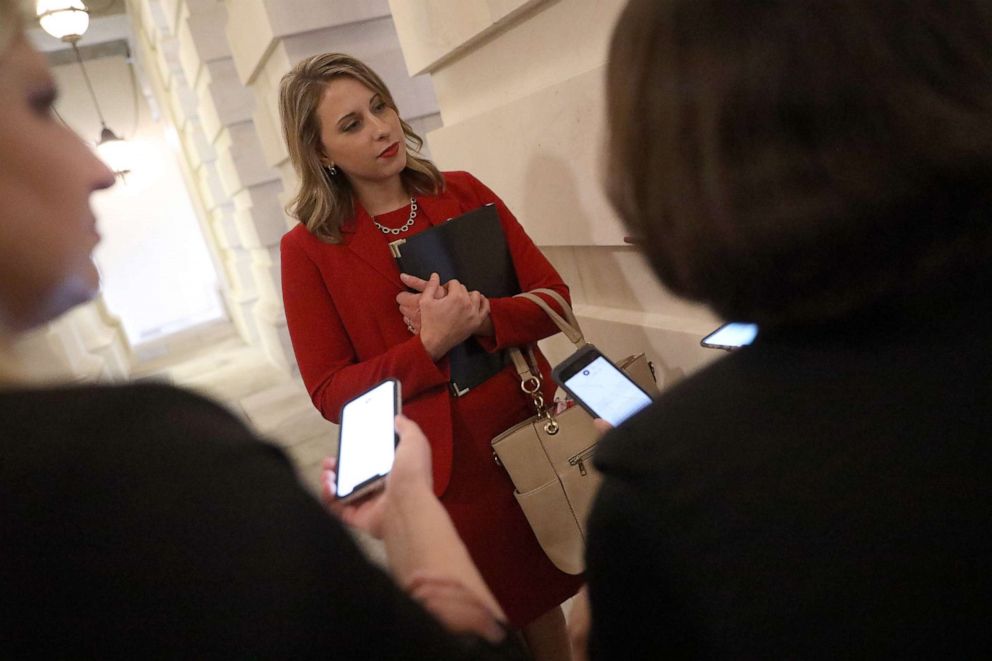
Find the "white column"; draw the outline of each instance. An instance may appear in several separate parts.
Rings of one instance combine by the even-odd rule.
[[[226,38],[227,8],[218,0],[128,0],[143,57],[150,62],[154,86],[180,136],[191,185],[205,220],[209,243],[224,271],[226,303],[235,325],[246,342],[260,346],[272,362],[288,369],[294,365],[273,271],[273,254],[286,224],[278,199],[281,187],[277,171],[266,164],[253,120],[254,100],[238,79]]]
[[[431,74],[444,124],[428,136],[432,153],[441,169],[468,169],[492,187],[516,213],[522,224],[571,285],[576,311],[588,338],[615,358],[645,350],[667,383],[717,356],[698,346],[698,339],[717,324],[708,310],[675,298],[657,283],[644,259],[623,241],[626,232],[602,193],[605,66],[611,30],[625,1],[621,0],[460,0],[389,0],[409,72]],[[553,359],[562,359],[572,348],[560,335],[544,346]]]

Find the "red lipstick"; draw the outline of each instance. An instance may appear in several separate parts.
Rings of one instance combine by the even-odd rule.
[[[399,143],[397,142],[391,145],[380,153],[378,157],[381,158],[391,158],[397,155],[399,147]]]

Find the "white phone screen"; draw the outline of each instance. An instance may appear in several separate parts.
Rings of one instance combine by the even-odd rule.
[[[600,355],[565,382],[569,389],[601,418],[616,426],[651,403],[651,398],[630,381],[630,379]]]
[[[394,381],[387,381],[346,404],[342,411],[339,442],[337,479],[337,496],[342,497],[349,495],[354,489],[372,478],[388,474],[393,463],[395,450],[394,425],[396,394]]]
[[[729,348],[745,346],[751,344],[757,336],[758,330],[757,325],[752,323],[733,322],[724,325],[703,340],[704,345],[712,345]]]

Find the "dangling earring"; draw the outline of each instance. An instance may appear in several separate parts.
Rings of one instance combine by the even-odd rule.
[[[336,176],[337,172],[336,168],[334,165],[325,166],[327,171],[330,176]]]

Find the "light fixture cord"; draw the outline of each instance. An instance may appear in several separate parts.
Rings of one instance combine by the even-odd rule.
[[[71,44],[82,72],[85,81],[92,99],[101,124],[102,128],[106,128],[106,123],[100,108],[93,88],[85,67],[79,50],[75,42],[72,42]]]

